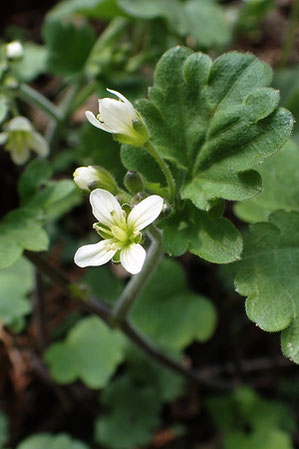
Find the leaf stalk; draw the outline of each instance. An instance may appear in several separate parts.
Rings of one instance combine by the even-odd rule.
[[[168,185],[170,202],[173,203],[175,199],[176,188],[174,179],[168,165],[162,158],[154,147],[150,142],[145,143],[145,147],[149,154],[152,156],[159,166],[166,179]]]

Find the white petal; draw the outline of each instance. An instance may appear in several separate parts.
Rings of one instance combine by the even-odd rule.
[[[23,52],[24,52],[22,44],[18,41],[15,40],[7,44],[6,49],[6,53],[7,57],[13,59],[17,59],[23,56]]]
[[[89,191],[88,184],[89,186],[92,182],[100,180],[97,172],[93,166],[88,166],[86,167],[78,167],[73,174],[74,180],[80,189]]]
[[[135,206],[129,214],[127,221],[129,227],[137,230],[141,230],[153,222],[160,215],[163,205],[163,200],[160,196],[156,195],[151,195],[145,199]]]
[[[118,97],[121,101],[122,101],[131,109],[132,113],[132,114],[136,115],[136,113],[135,109],[130,101],[123,95],[117,91],[113,90],[107,88],[106,90],[111,93]]]
[[[120,101],[109,98],[105,98],[99,101],[99,110],[101,118],[105,124],[115,133],[124,134],[130,134],[135,133],[133,126],[132,121],[137,118],[134,108],[132,112],[132,108],[126,104]]]
[[[0,145],[1,145],[5,144],[8,138],[8,133],[4,132],[0,133]]]
[[[31,123],[27,118],[22,116],[18,116],[9,121],[7,129],[9,130],[7,131],[26,131],[31,132],[33,128]]]
[[[113,131],[107,126],[99,121],[91,111],[86,111],[85,114],[88,121],[94,126],[104,131],[112,133]]]
[[[10,152],[11,158],[15,164],[19,165],[23,165],[29,158],[30,154],[29,148],[27,147],[23,147],[21,151],[17,149],[11,149]]]
[[[32,148],[38,155],[43,156],[47,156],[49,152],[49,148],[48,144],[46,140],[43,136],[36,132],[32,132],[29,142],[30,148]]]
[[[139,244],[134,243],[129,246],[124,248],[120,252],[120,260],[122,265],[129,273],[134,274],[139,273],[142,269],[146,256],[146,252],[143,247]]]
[[[74,258],[74,262],[81,268],[89,266],[99,266],[104,264],[111,260],[117,250],[113,250],[111,249],[107,250],[107,245],[111,244],[113,240],[107,239],[108,240],[103,240],[95,244],[91,244],[80,247],[75,254]]]
[[[91,192],[90,197],[90,201],[92,208],[93,214],[97,219],[101,223],[105,225],[110,227],[114,225],[124,221],[124,215],[121,207],[116,198],[109,192],[105,190],[101,189],[96,189]]]

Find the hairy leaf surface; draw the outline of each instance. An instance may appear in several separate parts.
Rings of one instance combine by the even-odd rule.
[[[272,332],[284,330],[282,334],[283,350],[287,356],[298,362],[299,341],[298,336],[299,294],[299,212],[290,212],[278,211],[271,214],[268,223],[259,223],[251,226],[250,232],[245,238],[245,247],[239,270],[235,282],[237,291],[243,296],[247,296],[246,305],[246,310],[248,317],[264,330]]]
[[[291,114],[287,111],[277,107],[279,100],[279,92],[268,87],[272,77],[271,68],[251,54],[232,52],[222,55],[213,62],[208,56],[201,53],[194,53],[189,49],[182,47],[175,47],[164,54],[157,65],[154,85],[149,92],[149,99],[140,101],[137,106],[145,119],[150,131],[152,141],[162,156],[173,161],[186,172],[186,179],[181,191],[182,198],[189,199],[200,209],[207,210],[211,208],[214,199],[219,198],[230,200],[244,200],[252,197],[261,191],[261,180],[259,174],[251,170],[257,165],[274,153],[285,143],[291,132],[293,121]]]
[[[247,222],[253,222],[266,221],[269,214],[273,211],[281,209],[288,211],[299,211],[299,149],[297,144],[290,139],[279,152],[265,162],[258,170],[263,180],[263,192],[259,195],[252,199],[235,205],[235,211],[238,217]]]

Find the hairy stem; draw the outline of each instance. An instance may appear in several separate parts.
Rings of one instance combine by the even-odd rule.
[[[168,185],[169,191],[169,198],[171,203],[173,203],[174,202],[176,189],[175,186],[175,182],[173,178],[172,174],[167,164],[162,158],[151,143],[147,142],[145,145],[145,147],[148,152],[155,160],[159,166],[165,177]]]
[[[24,84],[20,84],[18,93],[20,97],[27,102],[32,104],[36,106],[45,112],[53,119],[57,122],[60,122],[62,119],[62,114],[60,110],[57,106],[36,90],[28,85],[23,83]]]
[[[111,325],[112,312],[108,306],[97,298],[88,294],[88,290],[77,284],[71,283],[65,275],[60,270],[55,267],[41,254],[25,250],[24,254],[36,267],[41,272],[57,285],[67,296],[74,300],[84,309],[98,316],[102,319],[109,325]],[[169,357],[165,354],[148,338],[143,335],[138,331],[134,327],[128,320],[124,320],[119,327],[129,340],[154,360],[174,372],[182,376],[189,381],[212,387],[223,389],[231,389],[235,386],[228,382],[212,378],[201,374],[187,368],[179,362]]]
[[[160,231],[156,228],[152,226],[148,233],[151,239],[151,243],[142,271],[138,274],[133,276],[127,284],[114,307],[112,313],[112,317],[114,322],[119,325],[126,319],[129,311],[141,293],[147,283],[152,276],[163,254]]]

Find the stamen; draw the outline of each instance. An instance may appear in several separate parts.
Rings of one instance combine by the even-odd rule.
[[[116,244],[114,243],[108,243],[105,248],[107,252],[112,250],[112,251],[116,250]]]
[[[105,123],[104,122],[101,117],[101,115],[99,112],[96,117],[101,123]]]

